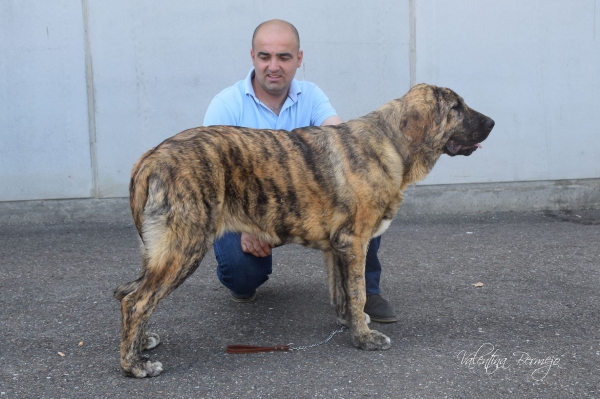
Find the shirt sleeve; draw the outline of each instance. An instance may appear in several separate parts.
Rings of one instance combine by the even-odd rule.
[[[319,126],[329,117],[337,115],[337,113],[331,104],[328,98],[322,90],[316,85],[313,93],[314,97],[311,120],[311,126]]]
[[[223,100],[217,96],[213,98],[213,99],[209,105],[206,112],[203,123],[203,126],[220,125],[228,125],[235,126],[239,125],[235,115],[232,111]]]

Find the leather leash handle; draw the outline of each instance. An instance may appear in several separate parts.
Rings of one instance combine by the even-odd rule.
[[[265,352],[280,351],[289,351],[290,347],[287,345],[264,347],[259,346],[241,345],[231,345],[227,347],[226,352],[230,354],[244,354]]]

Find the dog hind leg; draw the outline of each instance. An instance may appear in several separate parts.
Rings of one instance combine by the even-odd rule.
[[[207,222],[203,224],[194,223],[202,219],[193,212],[187,212],[184,218],[179,218],[168,227],[164,215],[145,219],[144,242],[146,248],[143,269],[138,279],[117,288],[118,296],[126,294],[121,301],[122,324],[121,343],[121,369],[125,375],[140,378],[157,376],[163,371],[162,364],[144,359],[141,354],[141,349],[150,349],[160,342],[158,335],[145,332],[145,327],[153,311],[161,299],[168,295],[181,284],[193,273],[210,247],[214,238],[214,233]]]
[[[159,301],[171,292],[184,281],[186,277],[190,275],[200,262],[204,254],[199,253],[185,260],[179,259],[177,255],[163,260],[163,265],[153,265],[156,269],[148,273],[135,291],[129,294],[121,301],[122,323],[121,348],[121,367],[125,375],[141,378],[156,376],[163,370],[161,362],[152,362],[141,358],[141,348],[148,349],[157,345],[160,341],[159,337],[155,334],[145,332],[145,327],[149,318]]]
[[[114,290],[113,295],[117,300],[121,301],[125,297],[136,290],[139,286],[144,277],[146,269],[147,259],[144,259],[142,267],[142,271],[136,280],[120,285]]]
[[[114,296],[117,300],[121,301],[128,295],[133,292],[137,290],[141,282],[144,280],[146,267],[144,265],[142,271],[137,279],[128,283],[123,284],[117,287],[114,292]],[[143,350],[149,350],[154,348],[160,344],[160,337],[157,335],[159,334],[142,332],[142,342],[141,346]],[[146,264],[148,260],[144,259],[144,264]]]

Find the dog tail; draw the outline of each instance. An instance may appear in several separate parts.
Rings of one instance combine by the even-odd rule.
[[[149,181],[153,171],[152,163],[148,161],[156,149],[152,149],[147,152],[137,161],[132,170],[131,178],[129,187],[130,199],[130,206],[134,222],[140,236],[142,236],[142,227],[144,219],[144,210],[148,199]]]

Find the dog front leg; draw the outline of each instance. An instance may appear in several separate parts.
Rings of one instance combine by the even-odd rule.
[[[364,310],[366,299],[365,278],[364,273],[367,244],[357,239],[347,239],[333,246],[332,250],[325,252],[325,259],[329,273],[330,292],[332,303],[335,308],[339,321],[348,326],[352,337],[353,345],[365,350],[388,349],[391,345],[391,340],[383,334],[368,328]]]

